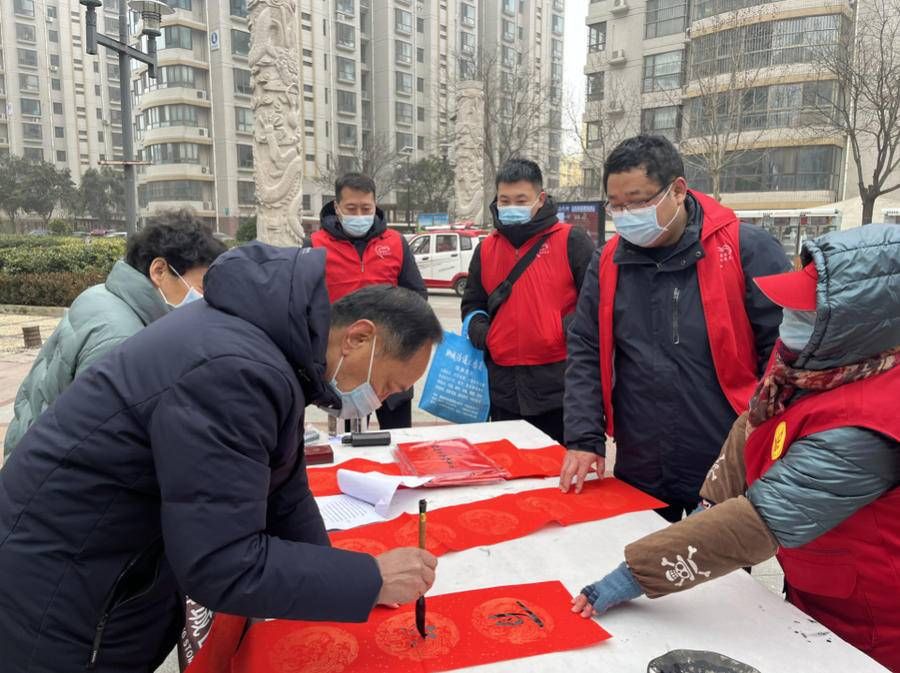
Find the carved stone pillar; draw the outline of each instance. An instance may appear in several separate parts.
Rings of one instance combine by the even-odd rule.
[[[454,139],[455,169],[455,204],[457,221],[473,221],[477,224],[484,223],[484,98],[483,83],[479,81],[462,81],[457,86],[457,103]]]
[[[273,245],[284,246],[298,246],[304,237],[300,219],[304,162],[301,105],[301,51],[298,33],[297,0],[248,0],[250,35],[249,62],[253,87],[251,106],[254,112],[254,159],[257,206],[257,239]]]

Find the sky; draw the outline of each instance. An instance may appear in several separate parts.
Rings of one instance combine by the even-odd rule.
[[[566,0],[565,8],[564,95],[564,105],[574,109],[574,115],[567,111],[563,112],[563,125],[566,130],[563,147],[566,153],[575,153],[579,151],[579,143],[573,136],[575,130],[572,116],[580,120],[584,107],[585,80],[583,72],[587,56],[587,29],[585,21],[587,16],[589,0]]]

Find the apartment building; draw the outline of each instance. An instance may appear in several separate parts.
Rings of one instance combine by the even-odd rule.
[[[825,77],[814,61],[818,47],[840,45],[853,26],[857,3],[847,0],[591,0],[588,17],[589,53],[585,70],[588,101],[584,118],[588,149],[608,152],[618,139],[643,131],[666,135],[681,145],[691,186],[710,192],[715,188],[704,159],[713,126],[725,131],[719,134],[739,153],[718,172],[720,199],[750,220],[774,229],[789,247],[801,222],[809,236],[840,226],[840,212],[824,206],[855,196],[855,181],[849,180],[846,138],[839,134],[808,128],[817,108],[835,94],[835,82]],[[585,180],[599,190],[601,156],[585,163]],[[730,89],[739,114],[730,115],[727,95],[720,93]]]

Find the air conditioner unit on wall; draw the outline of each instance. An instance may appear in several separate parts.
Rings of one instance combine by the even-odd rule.
[[[205,128],[200,127],[202,128],[198,128],[198,132],[200,136],[205,137],[207,136],[208,132],[209,131]]]
[[[626,62],[626,54],[624,49],[617,49],[611,51],[609,62],[610,65],[618,65],[622,64]]]
[[[613,0],[611,11],[616,14],[627,12],[628,8],[627,0]]]

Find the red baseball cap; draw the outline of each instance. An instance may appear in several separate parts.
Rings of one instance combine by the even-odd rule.
[[[761,277],[754,279],[761,291],[774,303],[785,308],[801,311],[816,311],[816,292],[818,276],[815,264],[811,262],[805,266],[801,270]]]

